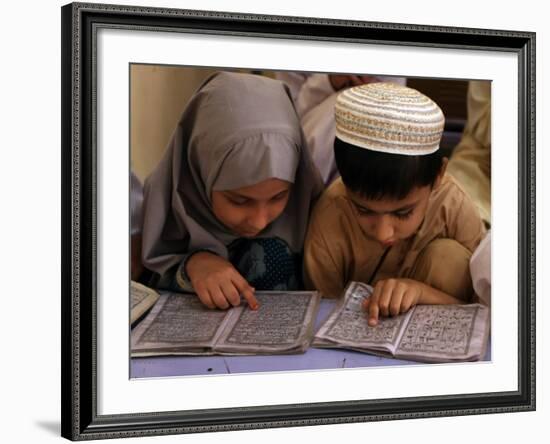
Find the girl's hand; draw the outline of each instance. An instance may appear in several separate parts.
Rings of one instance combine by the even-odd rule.
[[[238,306],[241,301],[240,295],[243,295],[251,309],[256,310],[259,306],[258,302],[254,295],[254,290],[233,266],[225,259],[215,254],[207,252],[198,252],[189,259],[186,265],[186,271],[197,294],[202,303],[212,309],[216,308],[226,309],[232,306]]]
[[[401,313],[407,312],[409,309],[418,304],[423,294],[424,284],[411,279],[400,279],[393,279],[381,280],[376,283],[373,293],[363,304],[363,309],[368,311],[368,326],[376,326],[378,323],[379,315],[386,317],[391,316],[395,316]]]

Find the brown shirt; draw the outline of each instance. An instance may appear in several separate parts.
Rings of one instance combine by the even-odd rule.
[[[341,296],[345,286],[350,280],[368,282],[384,251],[384,247],[364,234],[357,220],[355,210],[347,196],[344,184],[340,177],[324,192],[314,209],[310,222],[306,239],[304,253],[305,281],[306,287],[319,290],[324,297],[333,298]],[[454,239],[470,251],[473,252],[483,237],[485,230],[477,208],[452,177],[446,174],[439,187],[431,192],[424,220],[414,236],[394,244],[376,274],[375,280],[407,276],[421,251],[433,240],[440,238]]]

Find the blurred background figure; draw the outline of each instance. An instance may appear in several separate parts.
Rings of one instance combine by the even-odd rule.
[[[491,223],[491,84],[487,81],[470,81],[468,86],[467,103],[467,119],[465,128],[460,141],[453,151],[449,163],[448,170],[459,182],[477,205],[482,218],[488,227]]]
[[[337,94],[342,89],[374,82],[393,82],[405,85],[407,79],[400,77],[342,74],[315,74],[295,72],[276,72],[275,77],[285,82],[289,86],[304,132],[308,146],[314,162],[319,170],[324,183],[328,185],[339,176],[335,165],[333,145],[335,134],[334,107]]]

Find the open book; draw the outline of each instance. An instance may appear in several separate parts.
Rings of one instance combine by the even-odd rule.
[[[357,282],[352,282],[347,286],[343,300],[335,308],[316,334],[312,346],[319,347],[344,348],[385,356],[393,356],[397,358],[425,362],[447,362],[480,360],[485,354],[490,326],[489,308],[479,304],[457,305],[417,305],[406,313],[393,317],[380,318],[377,326],[373,327],[368,326],[366,313],[362,308],[362,301],[371,295],[373,287]]]
[[[130,323],[133,324],[138,320],[153,306],[160,296],[156,291],[137,282],[131,280],[130,291]]]
[[[259,310],[251,310],[245,302],[226,311],[206,308],[195,294],[177,293],[168,293],[162,294],[152,310],[131,333],[131,357],[162,355],[205,355],[220,354],[235,355],[303,353],[309,346],[313,337],[313,325],[319,306],[320,295],[316,292],[263,292],[259,291],[255,293],[260,306]]]

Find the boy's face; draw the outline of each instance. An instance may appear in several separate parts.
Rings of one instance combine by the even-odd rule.
[[[413,236],[423,222],[432,190],[431,186],[415,187],[404,199],[397,199],[384,198],[376,200],[367,199],[347,188],[347,194],[354,208],[357,219],[364,233],[370,238],[378,242],[384,247],[388,247],[399,241]],[[439,185],[440,179],[434,184],[434,188]]]

